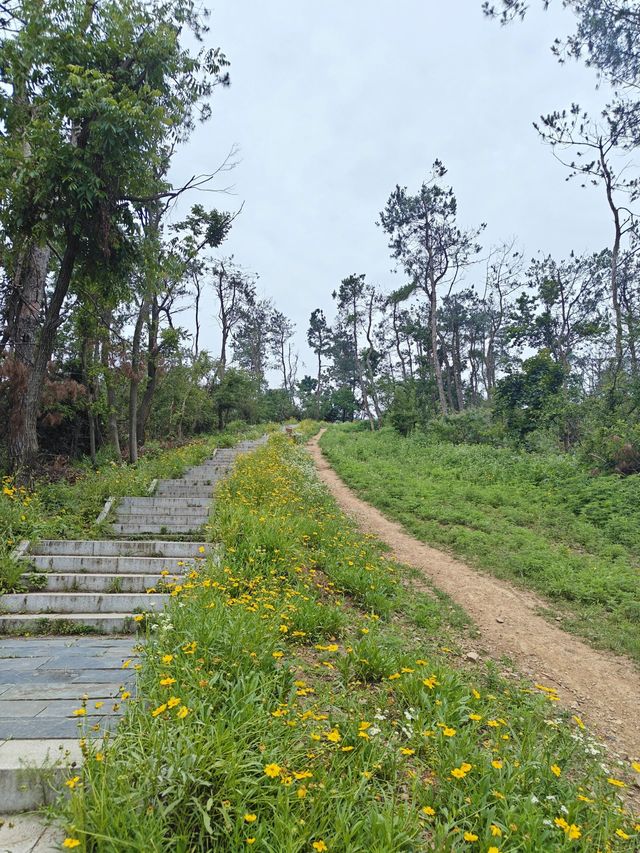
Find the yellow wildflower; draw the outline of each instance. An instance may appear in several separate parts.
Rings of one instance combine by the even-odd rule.
[[[324,853],[329,849],[323,840],[318,840],[312,844],[313,849],[318,853]]]
[[[252,813],[248,813],[244,815],[244,820],[249,823],[254,823],[257,819],[257,815]]]
[[[281,769],[279,765],[275,763],[272,763],[265,766],[264,769],[265,774],[270,778],[275,778],[280,775]]]
[[[561,768],[556,764],[552,764],[550,767],[552,773],[558,778],[561,774]]]
[[[68,849],[72,849],[79,846],[82,842],[80,840],[75,838],[68,837],[64,839],[62,846]]]

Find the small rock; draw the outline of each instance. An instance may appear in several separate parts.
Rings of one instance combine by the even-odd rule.
[[[504,621],[505,621],[503,617],[496,617],[496,622],[500,623],[504,623]]]
[[[474,651],[472,651],[468,653],[467,652],[466,659],[474,662],[478,661],[480,657],[478,653]]]

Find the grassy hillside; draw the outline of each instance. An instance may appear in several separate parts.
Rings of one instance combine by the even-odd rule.
[[[67,846],[83,851],[178,851],[262,851],[274,853],[414,853],[431,850],[477,853],[632,850],[639,837],[640,825],[620,807],[619,792],[636,767],[602,766],[603,757],[578,717],[563,719],[549,687],[536,690],[502,679],[491,665],[468,672],[455,666],[460,617],[446,600],[406,588],[403,568],[382,559],[377,543],[354,529],[318,482],[307,454],[280,435],[239,461],[232,475],[218,490],[211,535],[225,546],[223,561],[210,560],[173,591],[167,611],[150,618],[136,694],[122,693],[128,711],[115,737],[100,745],[85,743],[85,766],[69,779],[70,799],[60,803],[68,835]]]
[[[592,476],[569,456],[532,454],[482,446],[427,442],[419,436],[404,438],[387,428],[373,434],[357,426],[331,427],[320,441],[322,449],[338,472],[362,497],[399,521],[420,540],[445,548],[478,567],[544,594],[560,613],[565,627],[601,646],[628,654],[640,662],[640,477]]]

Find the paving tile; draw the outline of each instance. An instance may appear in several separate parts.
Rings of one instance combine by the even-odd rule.
[[[6,683],[14,684],[23,684],[66,683],[74,681],[80,673],[79,671],[57,670],[48,670],[40,672],[13,672],[10,679],[6,678]]]
[[[47,707],[47,701],[38,700],[26,700],[22,699],[10,700],[3,699],[0,695],[0,717],[35,717]]]
[[[96,699],[116,697],[122,682],[115,682],[94,683],[90,682],[85,684],[71,683],[62,685],[46,683],[39,685],[8,685],[5,691],[0,693],[0,700],[16,700],[61,699],[80,700],[84,694]]]
[[[9,739],[44,739],[67,738],[77,738],[81,736],[76,718],[20,718],[12,717],[8,718],[0,717],[0,736]]]
[[[73,718],[77,723],[78,717],[72,717],[74,711],[83,705],[79,700],[71,700],[59,699],[45,702],[41,708],[37,715],[33,715],[40,719],[46,717],[62,717]],[[86,716],[91,717],[103,717],[105,714],[110,716],[117,712],[113,712],[113,705],[118,703],[115,696],[107,699],[91,698],[85,702],[86,710]],[[95,708],[95,701],[104,703],[100,709]]]
[[[73,738],[63,738],[28,740],[22,739],[8,740],[1,743],[0,748],[0,765],[4,768],[53,765],[60,762],[73,766],[83,760],[78,738],[74,736]]]
[[[85,672],[78,673],[70,680],[75,684],[98,682],[112,683],[116,681],[123,684],[129,684],[135,680],[135,671],[129,675],[127,671],[120,670],[88,670]]]
[[[59,850],[65,836],[63,831],[58,827],[47,824],[41,816],[36,814],[9,816],[5,818],[0,817],[0,853],[52,853]]]
[[[3,681],[7,680],[7,676],[11,673],[16,672],[28,672],[39,666],[48,662],[49,658],[39,657],[40,658],[27,657],[21,658],[11,657],[2,659],[1,671],[2,671],[1,677]]]

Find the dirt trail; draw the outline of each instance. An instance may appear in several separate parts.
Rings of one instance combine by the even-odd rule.
[[[320,477],[330,489],[341,508],[356,520],[364,531],[375,535],[389,546],[395,558],[422,571],[439,588],[445,592],[473,618],[481,634],[474,650],[495,659],[506,656],[513,660],[521,671],[535,681],[556,688],[562,704],[584,719],[613,754],[628,760],[640,760],[640,676],[631,661],[592,648],[539,616],[535,610],[546,603],[534,594],[517,588],[506,582],[484,574],[421,542],[409,534],[396,522],[389,520],[378,510],[360,499],[339,477],[324,458],[318,444],[321,433],[308,444]]]

